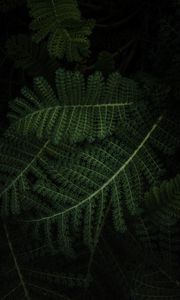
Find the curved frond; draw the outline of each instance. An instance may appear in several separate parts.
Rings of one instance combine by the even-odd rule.
[[[159,138],[158,132],[162,130],[162,126],[164,117],[160,116],[150,125],[136,131],[134,127],[127,128],[119,133],[117,138],[112,137],[95,145],[87,146],[84,150],[66,145],[64,150],[69,161],[69,166],[60,159],[58,168],[58,163],[47,170],[48,175],[48,179],[39,181],[34,185],[34,191],[44,199],[46,198],[53,211],[53,214],[44,214],[38,205],[38,210],[25,222],[37,229],[35,233],[44,234],[45,240],[51,243],[52,233],[52,228],[56,228],[56,237],[60,244],[62,249],[65,247],[67,254],[71,246],[71,240],[74,235],[73,232],[82,232],[83,227],[84,242],[91,248],[97,243],[97,237],[99,232],[106,217],[109,204],[111,204],[115,229],[122,232],[126,229],[126,223],[124,214],[136,215],[140,213],[141,202],[144,189],[144,177],[148,186],[155,185],[163,171],[153,147],[158,147],[158,142],[165,152],[168,145],[168,136],[164,138],[163,142]]]
[[[134,109],[133,103],[136,103],[141,97],[140,91],[134,81],[123,77],[117,73],[111,74],[106,82],[100,73],[96,73],[88,77],[86,82],[83,75],[78,72],[70,72],[59,69],[56,74],[56,85],[57,95],[45,79],[41,77],[34,79],[34,92],[24,87],[21,92],[24,97],[17,98],[11,104],[11,110],[9,117],[11,121],[10,132],[15,130],[18,134],[25,135],[35,135],[39,138],[50,138],[53,143],[57,144],[63,140],[67,140],[71,142],[81,141],[85,139],[90,140],[97,138],[103,138],[116,130],[117,123],[120,125],[129,119],[129,117]]]

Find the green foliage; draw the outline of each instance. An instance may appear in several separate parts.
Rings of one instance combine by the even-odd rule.
[[[145,261],[141,262],[136,270],[133,275],[133,286],[132,299],[179,299],[180,293],[180,287],[178,279],[179,277],[179,253],[180,247],[179,230],[179,226],[168,222],[163,224],[158,223],[158,221],[155,223],[153,219],[153,211],[150,215],[148,210],[143,218],[137,222],[136,233],[136,237],[141,244],[143,248],[147,253]]]
[[[126,227],[124,214],[139,215],[145,181],[150,186],[157,183],[162,174],[163,169],[154,149],[158,149],[170,154],[178,141],[176,141],[175,124],[170,122],[165,115],[156,116],[156,118],[148,117],[148,113],[144,107],[141,114],[139,111],[139,120],[136,115],[136,121],[124,126],[117,132],[115,137],[85,146],[83,151],[80,146],[72,146],[61,143],[58,150],[50,145],[51,141],[47,140],[38,146],[25,141],[12,146],[4,146],[5,155],[1,154],[1,159],[6,163],[2,165],[2,171],[6,174],[1,178],[6,182],[7,174],[11,175],[1,193],[2,201],[2,211],[5,216],[11,212],[16,214],[23,210],[29,210],[27,223],[31,226],[35,225],[36,234],[42,239],[44,234],[44,238],[51,248],[53,239],[57,240],[62,251],[73,256],[71,241],[75,232],[83,233],[84,242],[92,249],[97,242],[107,211],[112,205],[113,211],[113,218],[115,229],[123,232]],[[146,114],[146,125],[142,119]],[[19,155],[24,156],[23,160],[17,157]],[[29,189],[31,196],[25,194]],[[16,150],[14,158],[12,149]],[[16,167],[11,167],[13,161]],[[43,203],[46,198],[46,204]],[[54,230],[56,226],[54,237]]]
[[[168,145],[169,141],[169,135],[160,136],[164,124],[163,117],[160,116],[151,123],[144,125],[143,129],[139,130],[134,126],[120,130],[117,138],[112,137],[102,142],[88,146],[83,151],[79,148],[65,148],[63,157],[68,157],[69,162],[67,167],[67,162],[65,158],[60,158],[59,167],[57,162],[52,168],[47,167],[48,179],[42,180],[38,182],[34,185],[34,191],[38,193],[43,198],[47,198],[47,204],[52,207],[52,212],[48,214],[44,214],[41,210],[38,202],[38,211],[27,221],[31,225],[35,225],[36,231],[45,232],[45,240],[51,243],[52,231],[52,227],[56,225],[58,234],[56,239],[60,238],[61,248],[63,250],[63,243],[69,249],[73,235],[73,231],[77,232],[83,225],[83,230],[84,242],[92,249],[98,241],[97,239],[110,205],[112,206],[114,226],[116,230],[123,232],[127,226],[124,218],[124,214],[137,215],[140,211],[140,206],[144,189],[144,178],[149,186],[157,183],[163,171],[160,163],[153,148],[157,147],[166,152],[173,145]],[[64,240],[61,241],[62,236]]]
[[[34,35],[33,40],[38,43],[42,40],[48,36],[48,41],[47,45],[50,56],[62,59],[65,56],[68,61],[79,61],[83,56],[88,56],[89,52],[89,42],[88,37],[91,33],[94,26],[94,21],[90,20],[82,20],[80,12],[78,8],[76,0],[72,0],[64,1],[65,0],[57,1],[59,0],[52,1],[48,0],[42,1],[29,0],[28,5],[30,9],[30,13],[33,19],[31,26],[32,30],[35,31]]]
[[[54,299],[81,300],[112,299],[135,300],[162,299],[175,300],[180,298],[179,267],[180,251],[180,203],[180,178],[178,165],[179,125],[178,103],[180,94],[179,87],[179,1],[138,1],[138,3],[118,1],[107,1],[102,5],[91,0],[78,2],[74,0],[29,0],[21,9],[17,8],[26,1],[0,1],[0,9],[2,13],[2,24],[8,24],[3,28],[0,44],[2,75],[0,81],[1,91],[0,142],[0,255],[2,260],[0,274],[0,299]],[[89,19],[92,15],[97,22],[90,42],[89,38],[95,25],[95,20]],[[30,17],[30,27],[26,23],[28,12]],[[20,87],[21,95],[16,97]],[[28,87],[33,79],[32,87]]]
[[[173,299],[178,300],[180,296],[180,293],[179,282],[169,278],[168,274],[164,272],[160,269],[159,271],[155,266],[151,266],[147,265],[142,265],[138,270],[134,280],[134,288],[131,297],[131,299],[136,300],[143,300],[160,299],[164,300],[166,299],[171,300]]]
[[[1,190],[0,194],[1,202],[1,212],[2,216],[6,216],[10,214],[19,214],[22,208],[22,204],[25,202],[27,206],[26,209],[32,207],[34,200],[32,196],[32,191],[31,178],[35,178],[39,179],[44,177],[47,173],[44,173],[44,166],[47,162],[45,161],[50,161],[53,157],[57,155],[55,151],[49,144],[49,140],[39,142],[32,140],[23,139],[14,135],[11,135],[5,138],[2,138],[1,142],[0,151],[0,165],[1,177],[0,182]]]
[[[40,77],[34,80],[34,92],[24,87],[21,91],[24,98],[20,97],[16,98],[10,105],[11,109],[9,116],[11,124],[8,132],[14,132],[14,129],[18,134],[27,135],[35,135],[39,138],[50,138],[53,143],[58,144],[63,140],[67,140],[71,142],[81,141],[85,139],[90,140],[97,138],[103,138],[111,133],[115,130],[117,121],[121,124],[129,118],[131,107],[135,107],[137,102],[141,97],[141,93],[136,83],[132,80],[123,77],[117,73],[111,74],[106,82],[102,76],[102,74],[97,72],[89,77],[86,81],[83,75],[78,72],[65,71],[60,69],[56,73],[56,93],[44,78]]]
[[[164,225],[172,222],[173,223],[180,219],[180,175],[178,174],[175,178],[161,182],[160,186],[154,186],[145,196],[145,201],[146,209],[154,211],[153,212],[153,220]]]
[[[47,255],[50,261],[52,257],[44,250],[44,256],[41,255],[38,259],[34,256],[32,260],[32,252],[38,252],[40,247],[33,247],[30,243],[28,239],[27,233],[23,231],[21,227],[16,225],[16,230],[13,228],[14,224],[7,224],[2,221],[0,225],[1,239],[1,243],[0,247],[3,264],[0,275],[1,285],[0,295],[1,299],[26,299],[31,300],[38,299],[36,300],[45,299],[59,299],[68,300],[70,299],[66,293],[66,288],[83,287],[85,283],[83,275],[76,273],[67,272],[62,271],[64,268],[63,264],[57,259],[56,264],[52,263],[50,267],[45,266],[46,259]],[[20,233],[23,240],[23,244],[19,239],[19,235]],[[45,248],[46,245],[41,245],[41,248]],[[26,248],[29,244],[30,249]]]

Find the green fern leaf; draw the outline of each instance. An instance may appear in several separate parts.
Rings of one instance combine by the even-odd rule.
[[[57,299],[70,300],[69,296],[65,293],[65,287],[70,287],[71,289],[75,287],[84,287],[85,283],[84,277],[82,274],[69,272],[64,272],[60,271],[64,267],[62,257],[56,255],[55,265],[53,262],[52,257],[48,254],[48,259],[52,261],[52,265],[43,267],[46,265],[47,259],[47,253],[35,260],[31,260],[31,252],[36,251],[36,253],[38,249],[32,247],[33,237],[27,237],[27,232],[23,231],[21,227],[16,224],[12,223],[7,224],[4,222],[0,224],[0,231],[1,235],[0,247],[2,263],[1,265],[0,280],[1,284],[0,295],[0,299],[22,299],[33,300]],[[31,251],[26,249],[31,244]],[[66,268],[68,271],[68,266]]]
[[[145,198],[145,206],[148,211],[152,211],[153,213],[152,219],[158,224],[164,224],[173,223],[180,219],[180,176],[179,173],[176,177],[168,181],[166,180],[161,183],[160,186],[156,186],[152,188],[149,192],[146,193]]]
[[[64,251],[68,253],[71,248],[71,240],[74,235],[73,232],[82,232],[83,227],[84,242],[92,249],[96,243],[109,206],[113,207],[113,217],[115,229],[122,232],[126,229],[126,222],[124,216],[124,211],[131,215],[139,214],[144,190],[144,177],[149,186],[156,184],[163,170],[153,149],[156,147],[164,151],[169,151],[169,136],[166,131],[159,139],[159,134],[163,129],[164,117],[160,116],[155,120],[153,124],[145,125],[140,129],[135,129],[137,124],[132,127],[122,129],[118,134],[118,138],[112,137],[98,144],[85,147],[84,150],[74,147],[61,144],[61,152],[64,146],[64,156],[68,157],[64,163],[62,157],[59,162],[47,170],[48,179],[39,181],[34,186],[34,191],[49,203],[54,213],[45,215],[38,205],[38,209],[26,223],[34,227],[41,237],[44,231],[45,240],[51,244],[52,232],[52,228],[56,227],[56,238],[60,243],[62,250],[64,244]],[[67,161],[69,158],[69,166]]]
[[[60,143],[63,139],[72,142],[81,141],[85,139],[90,140],[97,138],[103,138],[112,133],[116,130],[117,121],[120,124],[129,119],[130,111],[135,118],[134,112],[136,105],[132,105],[141,99],[141,93],[134,81],[124,78],[118,73],[111,74],[105,83],[101,73],[96,73],[88,77],[86,83],[82,74],[78,72],[68,72],[59,69],[56,74],[56,82],[57,96],[45,79],[40,77],[34,80],[34,91],[25,88],[21,91],[24,98],[17,98],[10,104],[11,110],[9,117],[12,122],[8,132],[16,132],[22,135],[35,135],[39,138],[50,138],[54,144]]]
[[[160,299],[164,300],[179,299],[180,295],[179,270],[179,253],[180,247],[179,230],[179,226],[170,224],[155,224],[152,219],[153,214],[146,213],[141,221],[137,222],[137,227],[135,227],[136,234],[136,238],[140,241],[142,246],[145,250],[147,254],[146,259],[144,264],[140,263],[139,267],[136,271],[133,277],[133,288],[132,299]]]
[[[87,21],[81,20],[81,16],[76,0],[60,1],[54,0],[52,1],[48,0],[42,1],[28,0],[28,5],[30,9],[30,13],[33,18],[32,22],[31,27],[36,33],[34,35],[34,41],[38,43],[46,37],[49,36],[48,44],[48,48],[50,55],[54,57],[61,58],[66,57],[68,61],[79,61],[83,56],[87,56],[89,53],[89,42],[88,37],[91,33],[94,26],[94,21]]]
[[[0,200],[1,216],[7,216],[10,214],[18,214],[22,212],[23,207],[29,209],[33,206],[33,202],[35,197],[32,196],[32,178],[36,179],[46,177],[46,174],[43,167],[44,164],[47,160],[47,156],[50,162],[53,154],[56,158],[57,153],[50,145],[49,141],[47,140],[40,143],[17,137],[12,135],[2,139],[0,149],[0,171],[1,175],[0,180],[0,185],[1,189],[0,194]],[[24,203],[28,196],[28,202]]]

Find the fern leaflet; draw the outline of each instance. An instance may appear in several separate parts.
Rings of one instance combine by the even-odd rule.
[[[7,137],[2,139],[0,149],[0,173],[1,171],[0,185],[1,189],[0,194],[0,199],[1,215],[6,216],[10,214],[17,214],[21,213],[22,208],[25,207],[28,209],[33,206],[32,185],[33,180],[43,178],[46,174],[43,165],[49,161],[50,161],[58,156],[58,152],[50,146],[50,144],[48,140],[40,142],[37,142],[25,139],[11,135]],[[24,202],[29,194],[29,199],[25,206]]]
[[[77,4],[76,0],[70,0],[66,1],[62,0],[61,1],[55,0],[45,0],[37,1],[33,0],[28,0],[28,5],[30,9],[30,15],[32,16],[33,20],[31,24],[31,28],[36,32],[34,35],[34,41],[38,43],[38,42],[42,40],[48,36],[49,38],[47,47],[49,52],[51,56],[55,57],[60,58],[66,57],[68,61],[79,61],[83,56],[87,56],[89,53],[89,48],[90,44],[88,38],[87,38],[91,33],[94,26],[94,21],[90,20],[85,21],[81,19],[81,15],[79,10]]]
[[[85,81],[83,76],[78,72],[68,72],[59,69],[56,74],[56,82],[57,96],[45,79],[41,78],[36,78],[34,82],[34,92],[26,88],[22,89],[23,98],[17,98],[11,104],[11,111],[8,116],[12,122],[8,132],[16,131],[19,134],[28,135],[26,134],[35,135],[39,138],[50,138],[54,144],[58,144],[62,139],[71,142],[81,141],[85,139],[92,140],[96,138],[103,138],[107,135],[112,133],[116,128],[117,121],[120,124],[129,119],[129,115],[135,110],[133,104],[140,100],[142,96],[135,82],[129,79],[123,78],[119,73],[112,73],[105,84],[101,73],[96,73],[92,75]]]

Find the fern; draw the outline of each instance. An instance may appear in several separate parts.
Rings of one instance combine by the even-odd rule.
[[[175,222],[180,219],[180,175],[177,175],[176,177],[168,181],[166,180],[161,183],[160,186],[156,186],[151,189],[145,196],[145,205],[148,210],[153,212],[152,220],[158,224],[162,224],[164,225],[170,223],[170,224]]]
[[[0,185],[1,189],[0,194],[0,203],[1,213],[4,217],[10,214],[15,214],[15,215],[20,213],[24,204],[24,202],[28,197],[28,201],[26,202],[27,208],[32,208],[34,200],[32,196],[32,184],[33,180],[43,178],[44,176],[46,177],[43,166],[46,161],[51,161],[52,158],[57,155],[56,151],[49,145],[49,141],[47,140],[40,143],[36,141],[32,141],[11,135],[1,140],[0,153],[0,173],[1,171]]]
[[[88,77],[87,82],[79,72],[74,72],[64,71],[60,69],[56,74],[56,85],[57,95],[43,77],[39,77],[34,80],[34,92],[24,87],[21,92],[24,98],[17,98],[10,104],[11,110],[9,116],[11,124],[8,132],[16,132],[23,135],[35,135],[39,138],[50,138],[53,143],[58,144],[63,140],[72,142],[81,141],[85,139],[90,140],[97,138],[103,138],[111,133],[116,129],[117,120],[120,124],[129,119],[130,111],[134,111],[133,104],[142,98],[141,93],[136,83],[129,79],[123,78],[119,73],[113,73],[105,83],[101,73],[96,73]]]
[[[178,174],[175,178],[169,181],[163,181],[159,187],[155,186],[146,194],[145,203],[146,208],[143,214],[136,223],[135,229],[136,237],[140,242],[147,253],[149,253],[146,260],[146,264],[142,264],[135,275],[134,283],[135,283],[132,299],[179,299],[180,294],[179,273],[179,257],[180,243],[179,234],[178,211],[176,213],[173,205],[174,201],[177,205],[179,176]],[[148,259],[151,255],[152,259]]]
[[[136,228],[138,238],[142,244],[147,254],[146,262],[140,263],[138,269],[133,276],[133,288],[132,299],[162,299],[162,300],[166,299],[170,300],[175,299],[179,299],[180,295],[179,270],[179,251],[180,247],[179,230],[178,226],[170,224],[166,224],[162,225],[156,224],[151,220],[151,216],[147,217],[148,214],[146,214],[141,222],[140,221]]]
[[[147,218],[141,216],[133,220],[132,217],[129,221],[129,227],[122,237],[118,234],[114,234],[108,223],[102,235],[98,247],[98,253],[94,262],[93,273],[95,279],[96,289],[100,290],[99,294],[105,300],[107,294],[109,299],[118,299],[120,294],[122,299],[145,299],[178,299],[180,291],[179,278],[179,251],[180,247],[179,230],[178,226],[169,227],[167,224],[163,229],[153,225],[154,231],[149,229],[145,224],[147,225]],[[149,242],[145,247],[145,238],[141,236],[141,244],[137,237],[135,224],[139,225],[141,224],[144,237],[146,233],[151,239],[151,246],[154,246],[154,252],[152,253]],[[158,247],[153,244],[158,243]]]
[[[2,69],[3,75],[1,97],[3,101],[0,127],[0,254],[1,258],[0,279],[0,299],[17,299],[40,300],[61,299],[65,300],[98,299],[149,300],[153,299],[172,300],[180,299],[179,265],[180,253],[180,239],[179,200],[180,175],[167,181],[171,174],[177,174],[179,170],[177,162],[177,148],[179,144],[179,116],[177,110],[180,92],[179,87],[179,0],[167,1],[142,5],[136,11],[136,4],[130,5],[130,15],[123,1],[109,1],[102,5],[94,1],[60,0],[0,0],[0,10],[2,14],[2,23],[6,23],[1,39]],[[91,52],[90,36],[95,25],[95,20],[82,18],[92,14],[97,18],[97,30],[92,42],[93,56],[89,59]],[[23,87],[20,96],[12,100],[20,84],[28,84],[32,77],[35,77],[32,88]],[[135,73],[128,79],[117,72],[112,73],[116,69]],[[19,34],[14,27],[14,20],[23,33]],[[120,17],[116,2],[122,2]],[[31,25],[26,27],[27,16],[28,9]],[[7,102],[9,102],[8,118],[6,118]],[[96,73],[86,77],[94,68]],[[131,33],[131,25],[137,23]],[[63,66],[72,71],[64,71]],[[33,39],[29,30],[32,29]],[[78,4],[82,9],[82,16]]]
[[[87,37],[90,35],[94,26],[94,22],[89,20],[87,21],[82,20],[77,4],[76,0],[60,1],[52,1],[48,0],[42,1],[28,0],[28,5],[30,9],[30,14],[33,19],[31,27],[36,33],[34,35],[34,41],[38,42],[49,36],[47,47],[49,52],[52,57],[63,58],[65,55],[68,61],[79,61],[83,56],[87,56],[89,53],[89,41]]]
[[[87,146],[84,150],[74,147],[64,145],[64,155],[60,154],[67,159],[62,158],[51,168],[47,167],[48,179],[37,181],[34,187],[34,191],[40,195],[46,202],[52,210],[52,214],[44,214],[39,205],[37,209],[33,214],[26,222],[30,226],[34,226],[37,236],[42,237],[42,232],[45,240],[51,245],[51,239],[54,238],[52,228],[56,228],[56,239],[59,240],[60,249],[67,253],[72,253],[71,242],[76,232],[84,235],[84,243],[93,249],[95,244],[97,244],[101,228],[110,206],[112,207],[114,224],[116,230],[123,232],[126,228],[126,223],[124,214],[136,215],[140,213],[141,202],[144,189],[144,177],[149,186],[156,184],[163,171],[161,165],[154,150],[154,146],[168,153],[172,145],[173,135],[170,142],[166,131],[162,134],[166,122],[163,116],[159,116],[153,123],[151,122],[140,129],[136,129],[136,124],[132,127],[122,129],[119,133],[117,138],[113,137],[103,141],[96,145]],[[176,145],[176,140],[174,136],[174,142]],[[69,166],[67,161],[69,157]]]
[[[28,240],[26,233],[19,227],[13,228],[14,224],[7,224],[3,221],[0,225],[1,239],[1,257],[3,261],[3,265],[0,274],[1,287],[0,294],[1,299],[26,299],[30,300],[51,299],[60,299],[67,300],[72,299],[66,293],[66,287],[72,288],[77,287],[83,287],[85,283],[83,275],[74,273],[68,273],[68,267],[66,266],[67,273],[62,271],[64,268],[63,263],[59,263],[59,257],[56,261],[56,265],[52,263],[51,267],[44,266],[45,260],[47,256],[38,257],[37,259],[30,260],[29,255],[31,256],[31,252],[38,250],[32,248],[30,252],[25,248],[33,241],[32,237]],[[25,253],[29,260],[24,259]],[[49,261],[53,258],[48,255]],[[22,243],[22,238],[23,240],[23,246]]]
[[[158,270],[155,266],[147,264],[145,265],[141,265],[141,266],[137,272],[134,279],[134,284],[133,291],[131,295],[131,299],[136,300],[149,300],[153,299],[170,300],[178,300],[180,296],[180,293],[179,282],[169,278],[167,273],[162,272],[164,271]]]

